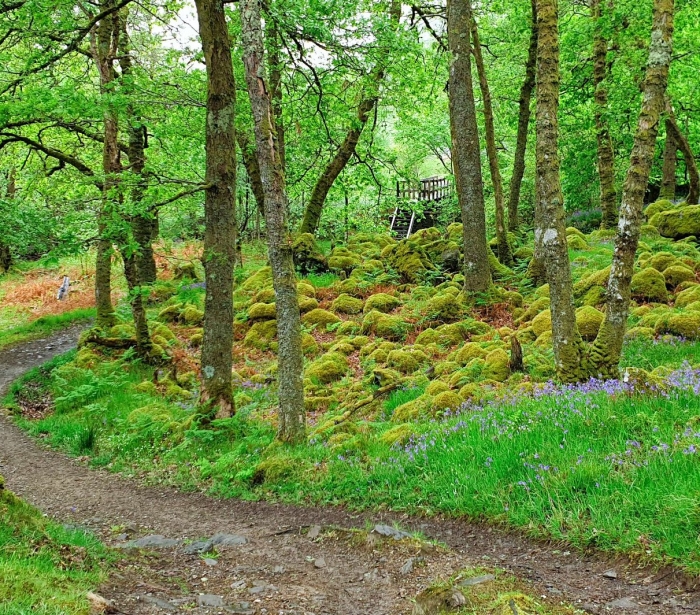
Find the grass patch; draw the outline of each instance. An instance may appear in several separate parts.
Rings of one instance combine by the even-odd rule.
[[[329,272],[328,273],[310,274],[305,278],[308,282],[312,284],[315,288],[328,288],[332,286],[340,279],[337,275]]]
[[[69,613],[76,615],[87,615],[90,609],[85,594],[104,580],[103,569],[108,559],[107,551],[96,538],[78,531],[69,530],[44,518],[40,512],[17,498],[7,490],[0,489],[0,615],[62,615]]]
[[[27,324],[25,324],[12,328],[0,330],[0,349],[22,342],[41,338],[49,335],[54,332],[79,322],[85,322],[95,317],[95,308],[82,308],[60,314],[44,316]]]

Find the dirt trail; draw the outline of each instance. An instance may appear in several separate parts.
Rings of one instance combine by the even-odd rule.
[[[198,493],[182,493],[170,488],[146,487],[133,480],[93,469],[54,451],[42,448],[17,429],[7,417],[0,416],[0,470],[11,489],[52,517],[89,528],[111,545],[152,533],[175,539],[203,539],[221,531],[246,538],[245,544],[221,549],[215,560],[202,555],[185,553],[183,545],[126,558],[100,593],[113,600],[120,611],[132,615],[178,612],[202,593],[198,602],[211,602],[212,608],[200,606],[187,613],[364,614],[410,613],[413,597],[435,579],[469,566],[495,566],[509,570],[530,584],[535,595],[568,602],[587,612],[649,614],[700,613],[700,596],[682,575],[669,571],[640,570],[598,555],[584,556],[482,525],[452,520],[429,520],[379,514],[355,515],[341,508],[304,508],[284,505],[213,499]],[[74,346],[78,332],[74,329],[0,353],[0,392],[21,373]],[[391,540],[367,541],[364,534],[341,531],[333,528],[366,528],[378,523],[395,523],[447,544],[446,550],[407,545]],[[407,573],[405,564],[412,555],[422,562]]]

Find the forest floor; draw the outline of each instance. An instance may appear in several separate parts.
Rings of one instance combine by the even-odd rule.
[[[199,493],[183,493],[171,488],[146,486],[135,480],[88,468],[85,462],[42,447],[15,427],[7,417],[0,417],[0,468],[9,488],[51,517],[94,533],[110,546],[123,546],[135,538],[158,535],[151,547],[141,550],[126,549],[110,570],[107,582],[97,592],[112,601],[116,612],[134,615],[165,612],[383,614],[418,612],[413,600],[426,589],[494,572],[496,579],[461,588],[467,600],[464,613],[575,613],[567,603],[585,612],[659,614],[700,612],[700,595],[688,578],[671,568],[653,570],[634,566],[627,561],[567,551],[560,545],[534,541],[496,527],[434,517],[429,519],[380,513],[354,514],[340,507],[301,507],[271,503],[213,499]],[[78,333],[73,329],[0,352],[0,392],[18,375],[73,347]],[[235,546],[193,545],[223,531]],[[411,535],[398,540],[380,535],[388,529],[377,525],[405,528]]]

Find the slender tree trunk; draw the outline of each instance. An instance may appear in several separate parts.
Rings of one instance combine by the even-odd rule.
[[[247,173],[258,211],[264,216],[264,192],[260,170],[254,144],[250,142],[250,137],[244,130],[238,129],[236,133],[237,141],[241,151],[243,163]]]
[[[386,65],[389,60],[389,52],[385,51],[372,72],[370,83],[370,94],[359,103],[356,120],[348,131],[342,143],[333,158],[323,171],[313,188],[309,201],[306,207],[300,229],[300,233],[316,233],[320,222],[323,209],[328,193],[336,180],[354,154],[359,140],[366,125],[379,100],[379,89],[386,73]],[[392,0],[390,8],[390,17],[394,26],[397,27],[401,16],[401,0]]]
[[[669,126],[670,120],[667,118],[665,122],[666,133],[663,156],[662,179],[659,196],[659,199],[670,200],[674,200],[676,189],[677,146],[673,133],[673,127]]]
[[[278,149],[282,169],[286,176],[286,145],[285,130],[282,115],[282,104],[283,100],[282,83],[282,63],[280,57],[280,46],[279,35],[276,23],[274,19],[269,19],[267,23],[267,38],[269,53],[269,62],[272,114],[277,139]]]
[[[4,237],[0,233],[0,274],[8,271],[12,265],[12,253],[9,246],[5,241]],[[8,172],[8,182],[6,192],[6,198],[10,201],[14,200],[16,193],[16,169],[13,165]]]
[[[679,128],[670,99],[666,98],[666,110],[667,114],[666,129],[670,129],[675,142],[683,155],[689,178],[690,187],[688,196],[686,200],[687,204],[697,204],[700,193],[700,176],[698,172],[698,167],[689,142],[686,136]]]
[[[196,0],[200,36],[204,53],[207,73],[206,150],[206,183],[212,186],[205,193],[205,230],[203,259],[206,287],[204,327],[201,361],[203,384],[202,400],[216,408],[216,418],[230,416],[235,412],[232,387],[233,309],[233,272],[235,264],[235,240],[236,232],[235,209],[236,175],[235,144],[235,86],[229,38],[223,0]]]
[[[654,7],[649,56],[643,89],[642,104],[628,170],[624,184],[618,229],[608,286],[605,316],[598,335],[590,351],[591,363],[594,371],[606,377],[618,376],[619,363],[628,316],[630,299],[630,286],[640,231],[644,196],[647,186],[653,160],[660,119],[665,107],[665,96],[672,53],[674,0],[654,0]]]
[[[95,282],[96,306],[97,311],[96,325],[106,328],[112,326],[116,319],[111,297],[111,266],[113,249],[110,235],[112,231],[108,227],[108,221],[113,210],[118,184],[118,176],[121,170],[120,155],[118,144],[118,115],[112,104],[108,104],[104,114],[103,171],[104,175],[102,208],[98,216],[98,233]],[[93,40],[93,55],[99,72],[102,95],[108,94],[112,91],[115,79],[114,61],[117,54],[119,35],[119,19],[115,12],[99,22]],[[103,11],[114,5],[114,0],[103,0],[100,7]]]
[[[558,118],[560,77],[559,58],[558,0],[537,0],[538,26],[536,140],[536,201],[538,225],[535,229],[535,237],[540,247],[550,291],[553,341],[556,372],[563,382],[579,381],[585,377],[582,368],[583,343],[576,324],[572,281],[565,229],[565,213],[560,180],[560,162],[558,148]]]
[[[605,81],[608,73],[607,65],[608,39],[604,33],[604,27],[601,23],[602,13],[601,4],[602,0],[592,0],[591,10],[595,25],[593,59],[593,77],[595,92],[595,120],[598,155],[598,168],[600,184],[600,199],[602,214],[601,228],[613,228],[617,222],[617,195],[615,187],[613,146],[607,119],[608,107],[608,95]]]
[[[497,252],[499,261],[509,267],[513,265],[512,251],[508,240],[505,217],[503,188],[496,144],[493,107],[478,33],[478,27],[476,21],[472,20],[473,51],[482,95],[484,111],[486,147],[494,193],[496,226]]]
[[[463,225],[465,292],[483,292],[489,289],[492,282],[488,259],[484,200],[479,141],[471,70],[470,45],[471,6],[469,0],[449,0],[447,14],[448,44],[452,57],[449,78],[449,102],[453,160],[457,193]]]
[[[264,191],[264,202],[269,258],[272,270],[276,301],[277,324],[279,348],[278,353],[279,411],[278,439],[291,443],[302,442],[305,437],[305,424],[300,315],[290,235],[287,218],[288,204],[284,175],[274,128],[269,90],[265,82],[263,67],[263,53],[264,47],[259,4],[257,0],[241,0],[242,37],[244,53],[243,59],[247,85],[255,126],[256,150]]]
[[[146,282],[144,273],[150,274],[150,268],[155,266],[149,232],[136,231],[150,225],[146,212],[141,211],[143,195],[146,187],[143,173],[145,166],[145,148],[144,127],[136,113],[133,105],[130,101],[126,107],[128,143],[127,153],[131,173],[135,179],[130,192],[132,204],[136,211],[130,218],[131,231],[137,245],[136,250],[129,240],[122,249],[125,276],[129,290],[131,307],[136,336],[137,352],[142,359],[149,359],[152,352],[152,346],[143,296],[143,286]],[[123,92],[128,97],[133,97],[134,90],[131,53],[127,22],[128,18],[128,9],[122,9],[118,16],[120,24],[119,59]],[[141,271],[144,264],[149,271]]]
[[[525,159],[531,111],[530,110],[531,97],[535,86],[537,51],[537,11],[536,0],[531,0],[532,8],[532,18],[531,33],[526,64],[526,71],[525,78],[520,91],[518,125],[513,170],[510,183],[508,208],[509,216],[509,229],[514,232],[519,229],[519,219],[518,210],[522,181],[525,169]]]

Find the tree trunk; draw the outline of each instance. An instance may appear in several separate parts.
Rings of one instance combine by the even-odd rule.
[[[488,258],[483,187],[481,171],[480,149],[471,70],[470,41],[471,6],[469,0],[449,0],[447,14],[448,44],[452,57],[448,87],[453,162],[458,201],[460,206],[463,229],[465,292],[483,292],[489,289],[492,282]]]
[[[686,200],[687,204],[698,204],[698,199],[700,195],[700,178],[696,161],[693,154],[689,141],[680,129],[677,123],[675,115],[670,99],[666,98],[666,105],[667,119],[666,124],[667,132],[670,127],[672,135],[677,146],[683,155],[690,182],[690,187],[688,196]]]
[[[236,233],[235,208],[236,174],[235,145],[235,86],[227,23],[222,0],[196,0],[199,29],[206,64],[207,78],[206,147],[206,183],[211,186],[205,193],[205,228],[203,258],[206,287],[205,310],[201,365],[203,384],[202,401],[217,408],[216,418],[229,417],[235,412],[232,385],[233,313],[233,273],[235,262],[235,237]]]
[[[479,39],[477,21],[472,20],[473,51],[482,95],[484,111],[486,147],[494,193],[496,226],[497,250],[497,255],[500,262],[509,267],[513,265],[512,253],[507,234],[504,205],[503,187],[497,152],[493,109],[490,92]]]
[[[248,176],[258,210],[264,217],[264,192],[261,175],[254,144],[250,142],[249,136],[243,129],[238,129],[236,133],[238,144],[240,148],[245,169]]]
[[[277,144],[282,170],[286,177],[286,147],[285,130],[283,122],[282,113],[283,92],[282,91],[282,65],[280,57],[280,46],[279,35],[275,20],[272,18],[267,21],[267,38],[269,53],[269,62],[272,114],[277,140]]]
[[[271,263],[276,300],[278,343],[279,423],[277,437],[283,441],[293,443],[304,441],[305,436],[305,424],[300,315],[296,285],[296,280],[287,218],[288,202],[283,171],[274,128],[269,90],[265,82],[263,67],[263,38],[259,5],[257,0],[241,0],[242,39],[244,52],[243,58],[247,85],[255,127],[256,150],[264,191],[264,201],[269,259]]]
[[[608,283],[607,300],[604,320],[590,352],[591,362],[594,372],[605,377],[617,377],[624,336],[628,317],[630,298],[630,287],[640,230],[644,197],[650,174],[660,119],[665,107],[665,97],[672,51],[674,0],[654,0],[654,7],[649,56],[643,89],[642,104],[628,170],[624,185],[611,271]]]
[[[601,24],[601,0],[592,0],[591,10],[595,25],[593,59],[593,73],[595,109],[595,120],[598,156],[598,167],[600,186],[600,199],[602,214],[601,229],[614,228],[617,222],[617,195],[615,187],[613,146],[607,120],[608,106],[608,94],[605,82],[608,72],[607,65],[608,40],[604,33],[604,28]]]
[[[12,253],[9,246],[6,243],[4,238],[0,233],[0,273],[4,273],[8,271],[12,265],[13,260]],[[6,199],[10,201],[14,200],[16,193],[16,169],[13,165],[8,172],[8,182],[6,192]]]
[[[535,229],[535,237],[540,247],[550,291],[553,343],[557,376],[564,382],[580,381],[585,377],[582,367],[583,343],[576,324],[572,282],[565,228],[565,213],[560,180],[560,162],[558,150],[558,119],[560,75],[559,64],[558,0],[537,0],[538,26],[536,140],[536,206],[538,210],[538,224]]]
[[[104,116],[104,134],[102,167],[104,175],[102,208],[98,216],[98,234],[95,282],[96,308],[96,325],[107,329],[115,323],[116,318],[111,298],[111,264],[113,251],[111,237],[112,231],[109,227],[108,221],[114,208],[114,202],[118,185],[118,176],[121,170],[120,153],[118,145],[118,115],[112,104],[108,104]],[[117,54],[119,35],[119,19],[115,12],[99,21],[93,40],[93,56],[97,66],[100,78],[101,93],[105,95],[111,93],[115,79],[114,60]],[[114,6],[114,0],[103,0],[100,7],[103,11]]]
[[[135,212],[130,218],[131,231],[136,243],[136,249],[127,238],[126,245],[122,247],[122,254],[136,336],[136,347],[138,355],[147,361],[152,353],[152,345],[148,325],[148,321],[143,298],[144,273],[150,276],[150,269],[155,267],[150,238],[150,227],[147,232],[141,229],[148,226],[147,212],[141,212],[143,195],[146,187],[143,173],[145,165],[145,147],[144,128],[140,119],[135,112],[133,104],[129,101],[126,107],[128,142],[127,154],[130,170],[135,178],[131,188],[131,199]],[[133,84],[132,63],[127,25],[128,9],[122,9],[118,16],[120,22],[119,57],[122,85],[125,96],[132,97],[134,90]],[[147,268],[146,272],[142,271],[143,265]]]
[[[663,156],[662,179],[659,196],[659,200],[668,200],[673,201],[675,197],[676,187],[677,148],[677,146],[673,133],[673,128],[669,125],[671,121],[667,118],[665,122],[666,133]]]
[[[358,142],[367,123],[378,102],[380,85],[384,78],[390,54],[386,50],[372,71],[369,87],[372,91],[359,104],[356,120],[348,131],[342,143],[333,158],[323,171],[313,188],[309,201],[305,209],[304,215],[300,229],[300,233],[310,233],[315,234],[318,228],[326,198],[336,179],[344,169],[355,152]],[[394,26],[398,26],[401,14],[401,0],[392,0],[390,8],[390,17]]]
[[[537,11],[536,0],[531,0],[532,8],[532,16],[531,35],[529,44],[525,78],[520,90],[518,126],[513,168],[509,189],[509,200],[508,204],[509,218],[509,229],[514,232],[518,230],[519,226],[518,208],[519,204],[521,187],[525,169],[525,159],[531,111],[530,110],[531,97],[535,86],[537,51]]]

